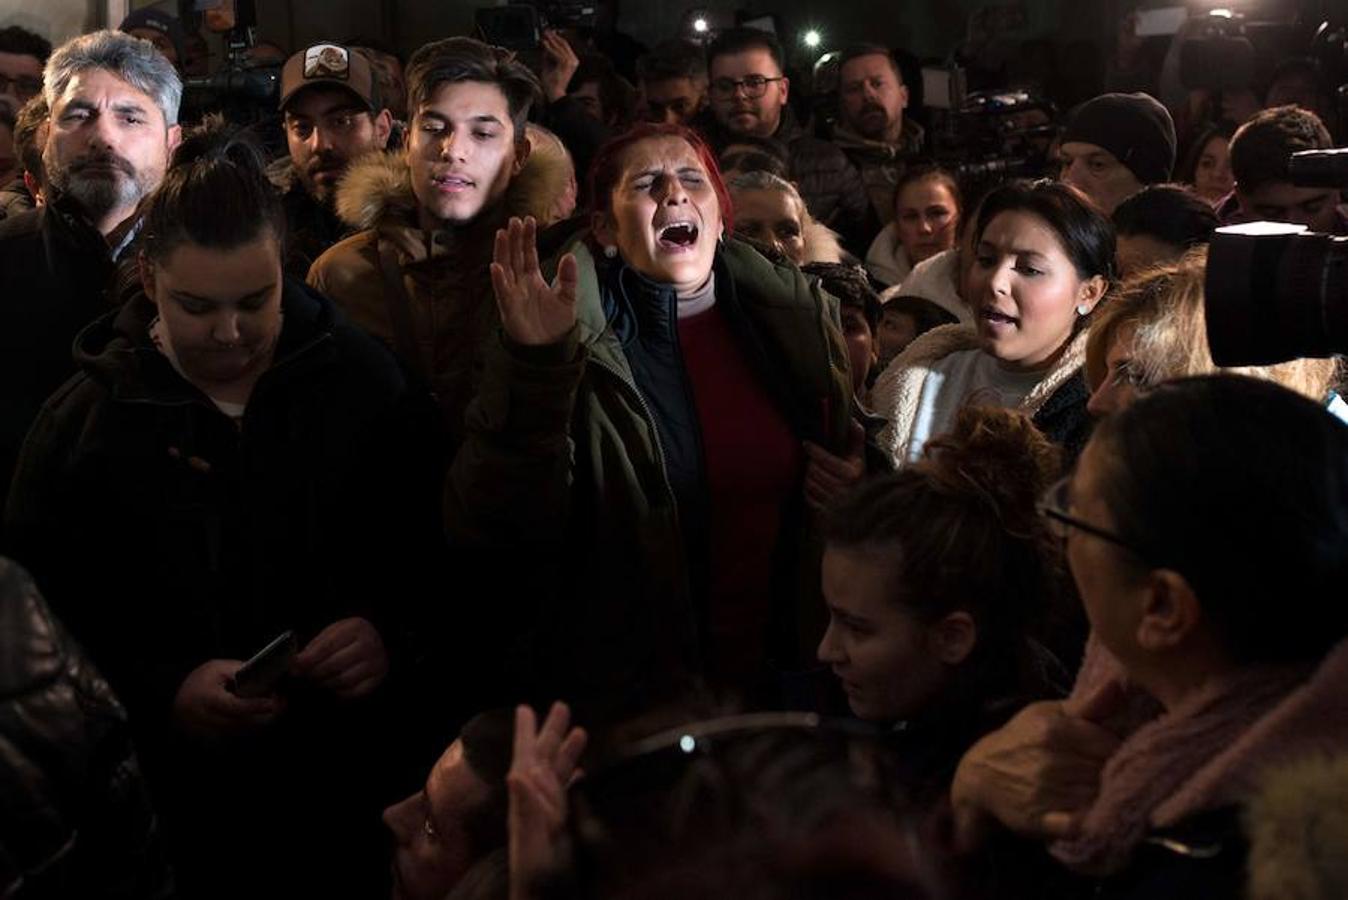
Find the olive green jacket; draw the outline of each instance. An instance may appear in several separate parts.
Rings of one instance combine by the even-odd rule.
[[[529,578],[535,604],[530,623],[519,623],[530,636],[521,658],[533,670],[526,680],[583,700],[602,696],[612,709],[647,703],[680,689],[699,676],[698,613],[687,583],[678,517],[654,420],[605,315],[594,257],[582,239],[569,245],[579,264],[578,324],[561,344],[540,348],[516,347],[500,336],[489,349],[481,387],[466,416],[467,437],[454,462],[446,485],[445,512],[450,538],[466,545],[504,553],[511,563],[504,576],[511,584]],[[852,402],[846,350],[839,326],[837,302],[793,267],[772,264],[747,245],[731,239],[716,254],[718,302],[736,302],[768,357],[789,377],[778,394],[796,434],[840,453],[846,443]],[[818,591],[820,548],[802,497],[783,525],[776,580],[784,586],[774,637],[780,669],[798,665],[802,651],[812,655],[825,618]]]

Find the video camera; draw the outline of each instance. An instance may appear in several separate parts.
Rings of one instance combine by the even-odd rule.
[[[1222,367],[1272,364],[1302,357],[1325,357],[1348,352],[1348,237],[1306,232],[1305,226],[1260,222],[1218,229],[1211,242],[1206,273],[1206,317],[1208,338],[1213,360]],[[1348,188],[1348,148],[1298,152],[1290,158],[1289,173],[1296,186]]]
[[[256,14],[253,0],[195,0],[195,11],[208,15],[208,23],[218,22],[225,30],[226,62],[219,71],[209,76],[184,79],[181,120],[195,123],[208,113],[219,112],[229,121],[242,124],[253,124],[276,117],[279,97],[281,64],[255,64],[248,60],[246,53],[256,45]]]
[[[980,196],[986,189],[1010,178],[1034,178],[1050,174],[1052,167],[1048,153],[1057,132],[1057,110],[1052,102],[1028,89],[1009,89],[968,92],[965,72],[961,67],[923,68],[923,91],[926,105],[932,111],[931,148],[936,162],[953,172],[968,196]]]
[[[593,30],[596,24],[597,3],[574,0],[519,0],[504,6],[479,7],[475,12],[475,25],[479,36],[484,42],[519,52],[535,50],[541,46],[542,35],[545,30]]]

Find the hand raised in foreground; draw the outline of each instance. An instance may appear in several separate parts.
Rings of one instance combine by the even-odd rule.
[[[573,255],[568,254],[560,260],[556,281],[550,286],[542,276],[537,251],[537,223],[531,216],[522,220],[513,217],[506,227],[497,231],[491,273],[493,286],[504,331],[511,340],[522,346],[543,346],[558,343],[571,331],[577,320],[578,265]]]
[[[525,900],[531,896],[533,885],[555,865],[557,841],[567,817],[567,788],[580,775],[577,766],[589,737],[583,729],[570,727],[570,711],[565,704],[558,702],[553,705],[541,729],[536,730],[536,717],[531,707],[517,706],[512,763],[507,778],[509,798],[509,859],[511,900]]]
[[[247,699],[236,695],[228,688],[231,679],[243,664],[240,660],[210,660],[192,671],[180,685],[173,703],[173,715],[179,726],[196,737],[217,738],[260,728],[275,720],[284,710],[284,701],[275,695]]]

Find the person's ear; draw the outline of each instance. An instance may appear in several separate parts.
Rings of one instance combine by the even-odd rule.
[[[154,278],[154,268],[143,250],[138,253],[137,260],[137,267],[139,279],[143,290],[148,298],[155,301]]]
[[[522,135],[515,140],[515,158],[512,168],[512,176],[516,176],[520,174],[526,163],[532,151],[532,146],[525,131]]]
[[[605,211],[596,210],[591,217],[591,229],[595,237],[602,247],[617,246],[616,231],[610,214]]]
[[[23,181],[29,193],[33,198],[35,203],[35,207],[41,207],[45,205],[45,199],[40,182],[31,172],[25,170],[23,173]]]
[[[900,102],[899,106],[900,110],[906,110],[910,101],[909,87],[905,84],[900,84],[899,87]]]
[[[181,142],[182,134],[182,129],[180,125],[174,124],[168,128],[166,137],[167,155],[171,158],[173,153]]]
[[[1153,652],[1172,650],[1182,646],[1193,636],[1203,619],[1202,610],[1195,593],[1184,576],[1172,570],[1153,570],[1147,577],[1137,623],[1136,638],[1139,648]]]
[[[385,150],[392,131],[392,113],[387,109],[383,109],[375,116],[374,121],[375,142],[379,150]]]
[[[785,107],[789,99],[790,79],[783,75],[781,83],[779,82],[781,89],[781,106]]]
[[[965,611],[958,610],[947,615],[928,628],[929,644],[934,656],[945,665],[956,666],[964,662],[973,651],[977,643],[978,635],[977,624],[971,615]]]
[[[1087,315],[1097,306],[1104,297],[1108,287],[1108,280],[1099,274],[1083,281],[1079,291],[1078,306],[1085,306]]]

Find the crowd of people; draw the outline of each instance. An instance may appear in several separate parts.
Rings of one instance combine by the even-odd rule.
[[[1348,799],[1348,615],[1332,598],[1348,578],[1348,414],[1335,357],[1229,369],[1214,362],[1205,319],[1208,246],[1219,225],[1272,219],[1348,236],[1339,190],[1295,183],[1289,155],[1335,145],[1318,66],[1292,59],[1262,89],[1164,102],[1166,76],[1123,40],[1110,78],[1123,90],[1085,99],[1047,128],[1045,177],[975,178],[936,154],[905,79],[906,53],[861,43],[836,55],[836,92],[804,101],[775,35],[744,26],[640,49],[616,32],[546,31],[536,60],[463,35],[432,38],[405,59],[373,38],[249,49],[249,65],[276,67],[279,91],[261,119],[179,118],[204,51],[178,18],[146,10],[57,46],[18,26],[0,28],[0,887],[5,897],[756,898],[1335,898],[1348,891],[1341,812]]]

